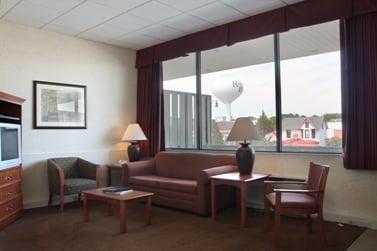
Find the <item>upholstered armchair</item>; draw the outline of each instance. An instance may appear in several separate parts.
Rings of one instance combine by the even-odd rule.
[[[48,159],[47,162],[49,182],[49,188],[50,192],[48,205],[50,206],[52,201],[53,195],[55,194],[60,196],[60,209],[62,213],[64,210],[64,196],[67,195],[78,194],[78,200],[80,200],[82,191],[98,187],[98,183],[99,165],[94,164],[80,158],[72,157],[68,157],[64,158],[58,158]]]
[[[317,214],[318,216],[319,231],[323,244],[326,245],[326,238],[323,217],[323,202],[327,178],[329,170],[329,166],[313,163],[315,162],[310,162],[310,166],[308,178],[306,182],[274,181],[265,181],[265,229],[268,230],[270,208],[273,208],[275,213],[274,234],[274,250],[278,249],[280,245],[280,215],[285,213],[290,214],[305,214],[307,221],[307,228],[308,232],[312,232],[311,217],[312,214]],[[282,189],[281,185],[297,185],[305,188],[303,189]],[[276,187],[277,184],[279,188]]]

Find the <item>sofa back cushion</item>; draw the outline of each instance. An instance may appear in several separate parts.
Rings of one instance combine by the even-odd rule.
[[[159,152],[155,157],[155,168],[156,175],[167,177],[196,180],[201,170],[224,165],[236,165],[235,154],[222,154],[200,153],[191,153],[163,152]]]

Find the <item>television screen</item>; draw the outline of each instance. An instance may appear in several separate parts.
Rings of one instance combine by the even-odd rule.
[[[16,128],[10,128],[2,127],[1,129],[0,127],[1,133],[1,138],[0,136],[1,142],[1,160],[3,161],[20,158],[19,157],[18,144],[18,129]]]

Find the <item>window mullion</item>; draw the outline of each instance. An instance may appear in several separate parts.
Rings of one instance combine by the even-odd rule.
[[[282,117],[281,96],[281,79],[280,58],[280,47],[279,34],[277,33],[275,34],[274,35],[274,50],[275,72],[275,89],[276,117],[276,138],[277,142],[276,146],[277,152],[281,152],[282,150]]]
[[[201,52],[196,52],[196,111],[197,119],[196,117],[197,125],[196,123],[197,135],[197,149],[201,149],[202,147],[202,132],[201,128],[202,124],[201,125],[202,119],[201,108],[202,104],[201,93]]]

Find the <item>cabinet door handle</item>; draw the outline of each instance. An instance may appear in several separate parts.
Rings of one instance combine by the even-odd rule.
[[[6,210],[7,212],[12,211],[14,210],[13,206],[10,206],[6,208]]]
[[[12,194],[13,193],[8,191],[6,194],[7,196],[11,196]]]
[[[6,176],[5,179],[7,181],[9,181],[13,179],[13,177],[11,176]]]

